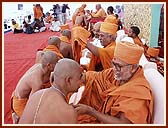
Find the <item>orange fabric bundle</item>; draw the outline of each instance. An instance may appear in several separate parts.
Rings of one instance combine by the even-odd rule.
[[[82,27],[80,26],[76,26],[72,28],[72,35],[71,33],[72,37],[72,41],[75,42],[73,41],[78,41],[80,45],[84,48],[86,45],[88,41],[87,41],[91,33]]]
[[[156,48],[153,48],[149,47],[147,51],[147,54],[153,57],[158,57],[160,50]]]
[[[64,58],[62,54],[60,52],[58,48],[54,45],[49,45],[42,51],[52,51],[56,53],[60,58]]]
[[[81,49],[84,49],[87,43],[88,37],[90,36],[90,32],[87,31],[87,30],[80,26],[76,26],[72,28],[72,33],[71,31],[72,35],[71,33],[72,37],[72,49],[74,60],[78,62],[79,63],[80,63],[80,59],[82,55],[81,51],[83,50]]]
[[[76,62],[80,63],[80,59],[82,56],[82,51],[81,53],[82,49],[82,48],[78,41],[79,40],[74,40],[72,43],[72,47],[73,57]]]
[[[62,31],[66,29],[70,29],[69,24],[62,24],[64,25],[60,25],[60,30]]]
[[[102,22],[100,28],[100,32],[103,32],[111,34],[116,34],[116,33],[118,29],[118,25],[110,23],[104,22]]]
[[[61,36],[60,39],[63,43],[64,42],[71,44],[70,39],[69,41],[68,37],[64,36]]]
[[[105,18],[104,22],[112,23],[118,25],[118,21],[114,15],[109,15]]]
[[[114,57],[118,58],[123,61],[129,64],[138,64],[139,62],[139,60],[141,56],[144,51],[145,50],[141,47],[139,45],[127,42],[123,43],[117,43],[115,49],[114,53]]]
[[[11,99],[11,107],[12,111],[16,113],[20,118],[23,112],[25,107],[28,100],[27,98],[22,99],[18,99],[17,97],[13,95]]]

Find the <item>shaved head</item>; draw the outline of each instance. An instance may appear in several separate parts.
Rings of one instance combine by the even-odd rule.
[[[42,58],[41,62],[43,67],[47,65],[48,64],[56,64],[58,61],[58,56],[52,51],[47,51],[42,53]]]
[[[71,76],[76,75],[74,73],[78,72],[76,71],[80,72],[80,65],[75,61],[71,59],[65,58],[60,60],[59,60],[55,67],[54,72],[54,76],[66,77],[67,75]]]
[[[96,9],[100,10],[99,9],[101,8],[101,4],[96,4]]]
[[[62,36],[65,36],[69,38],[70,40],[71,38],[71,31],[67,29],[66,29],[62,31]]]
[[[94,24],[93,29],[98,32],[100,31],[100,27],[102,22],[98,22]]]
[[[65,94],[69,94],[67,93],[72,92],[77,91],[83,81],[82,82],[82,77],[83,75],[79,64],[75,61],[71,59],[66,58],[62,58],[64,59],[59,60],[54,69],[54,80],[53,85],[56,85],[60,87],[64,93]]]
[[[60,46],[60,42],[61,42],[60,38],[56,36],[50,36],[48,40],[48,45],[54,45],[58,47]]]

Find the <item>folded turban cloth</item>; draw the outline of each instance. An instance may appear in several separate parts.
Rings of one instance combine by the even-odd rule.
[[[116,34],[116,33],[118,29],[118,25],[110,23],[104,22],[102,22],[100,28],[100,32],[104,32],[110,34],[114,34],[112,35]]]
[[[147,51],[147,54],[153,57],[157,57],[159,54],[160,50],[156,48],[153,48],[149,47]]]
[[[78,41],[82,47],[85,47],[88,41],[87,41],[89,36],[90,36],[91,33],[82,27],[80,26],[76,26],[72,28],[72,35],[71,33],[72,37],[72,41],[75,42],[73,41]]]
[[[70,29],[69,24],[64,24],[60,26],[61,31],[65,30],[66,29]]]
[[[125,43],[117,43],[115,49],[114,53],[114,57],[119,59],[127,63],[128,64],[138,64],[142,54],[144,51],[145,50],[141,47],[139,45],[127,42],[123,42]]]

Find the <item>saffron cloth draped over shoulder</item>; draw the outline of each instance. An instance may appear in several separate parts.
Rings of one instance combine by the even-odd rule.
[[[80,61],[81,55],[82,57],[81,53],[81,50],[84,49],[88,41],[89,35],[90,37],[90,32],[83,28],[84,27],[78,26],[76,26],[72,28],[72,35],[71,33],[72,37],[72,46],[73,56],[75,60],[79,63]]]
[[[60,52],[58,48],[54,45],[49,45],[42,51],[52,51],[56,53],[60,58],[64,58],[62,54]]]

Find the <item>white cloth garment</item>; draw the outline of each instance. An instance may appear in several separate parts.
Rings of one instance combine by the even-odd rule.
[[[60,21],[52,21],[51,23],[50,30],[58,32],[59,30],[60,32],[60,24],[61,26]]]

